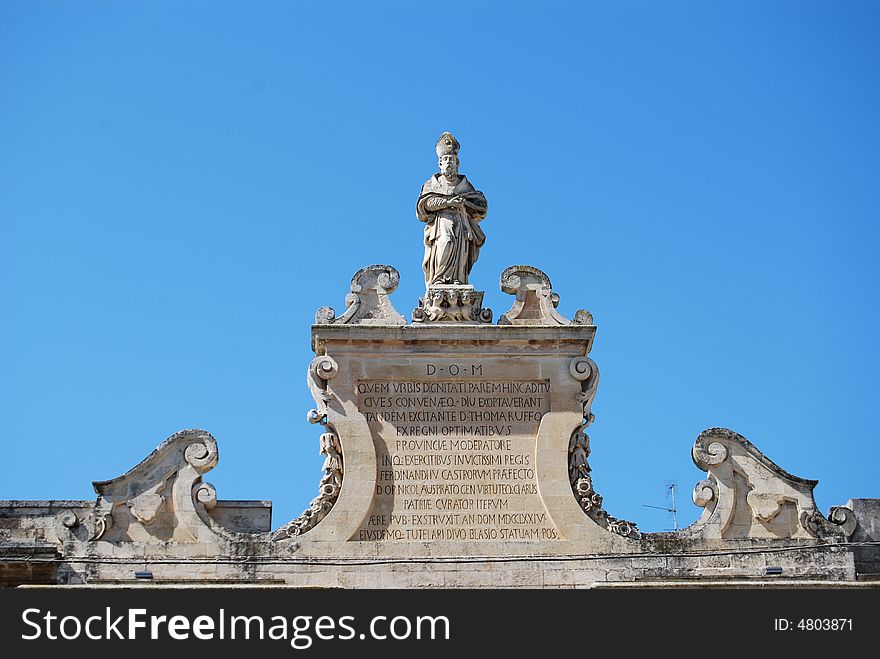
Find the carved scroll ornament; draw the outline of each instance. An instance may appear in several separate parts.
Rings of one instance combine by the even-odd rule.
[[[724,428],[712,428],[699,434],[692,449],[694,464],[708,472],[707,478],[697,482],[692,495],[694,503],[704,509],[703,515],[683,533],[712,539],[747,537],[806,538],[849,538],[855,530],[855,516],[849,508],[833,507],[827,519],[817,509],[813,494],[817,481],[797,477],[787,472],[773,462],[741,435]]]
[[[343,476],[343,459],[341,446],[337,432],[327,419],[328,409],[327,404],[331,399],[328,382],[338,374],[338,365],[332,357],[324,355],[314,358],[308,367],[307,382],[315,403],[316,407],[308,412],[307,418],[310,422],[324,426],[326,431],[320,436],[319,453],[326,457],[322,468],[324,473],[319,483],[319,493],[310,503],[308,508],[298,517],[279,528],[272,536],[273,541],[284,540],[304,533],[312,528],[328,514],[338,498],[342,486]]]
[[[572,359],[568,370],[573,378],[581,382],[581,390],[576,399],[582,405],[583,419],[572,434],[569,445],[569,477],[573,493],[581,508],[593,521],[609,531],[625,537],[638,539],[641,535],[636,525],[632,522],[612,517],[603,507],[603,498],[594,488],[588,458],[590,454],[590,437],[583,431],[596,419],[592,411],[592,404],[598,388],[599,372],[594,361],[585,356]]]

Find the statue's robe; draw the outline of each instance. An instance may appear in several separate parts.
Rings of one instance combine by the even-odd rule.
[[[419,220],[426,223],[424,234],[425,253],[423,263],[426,285],[459,283],[467,284],[469,274],[478,257],[480,247],[485,243],[485,235],[478,224],[487,214],[487,202],[482,192],[476,191],[464,175],[460,175],[456,184],[451,184],[439,173],[434,175],[422,187],[417,203],[416,213]],[[460,195],[466,199],[465,208],[443,208],[444,201]]]

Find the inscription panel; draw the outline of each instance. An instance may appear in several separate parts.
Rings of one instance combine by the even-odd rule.
[[[385,379],[363,379],[356,382],[358,409],[364,415],[377,448],[378,470],[370,515],[351,540],[388,542],[558,540],[560,536],[539,498],[535,468],[536,437],[541,418],[549,412],[550,381],[545,379],[509,379],[490,376],[480,364],[423,364]]]

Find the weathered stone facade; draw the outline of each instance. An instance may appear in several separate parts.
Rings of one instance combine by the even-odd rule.
[[[817,510],[812,491],[817,483],[788,474],[741,436],[727,429],[708,429],[695,440],[692,460],[708,475],[695,486],[694,501],[704,512],[692,526],[673,533],[640,533],[635,523],[615,518],[595,488],[589,464],[591,405],[598,388],[598,367],[589,357],[596,330],[588,311],[567,320],[556,311],[557,298],[545,273],[525,265],[506,269],[500,286],[516,299],[497,325],[439,318],[408,325],[388,300],[400,277],[391,266],[368,266],[354,276],[345,314],[337,318],[330,308],[319,310],[311,337],[316,356],[306,378],[316,403],[308,418],[321,427],[320,448],[326,459],[317,495],[303,515],[272,532],[269,502],[222,501],[204,476],[219,463],[217,441],[204,430],[184,430],[169,438],[141,463],[119,478],[95,483],[96,501],[0,501],[0,578],[3,583],[129,583],[149,572],[152,583],[280,583],[305,587],[585,587],[644,583],[681,585],[713,583],[856,584],[878,573],[878,502],[861,499],[831,509],[827,517]]]
[[[84,584],[131,583],[146,579],[155,584],[210,583],[286,584],[297,587],[495,587],[570,588],[648,583],[681,586],[710,583],[855,584],[876,579],[880,570],[880,499],[858,499],[821,514],[812,495],[817,482],[788,474],[737,433],[716,427],[699,434],[693,446],[693,462],[707,474],[694,488],[693,500],[704,512],[693,525],[673,533],[641,533],[634,522],[615,518],[599,493],[589,464],[591,408],[599,387],[599,366],[589,357],[596,331],[591,312],[579,310],[572,319],[561,316],[549,276],[531,265],[510,266],[501,275],[500,288],[515,299],[497,323],[467,278],[486,237],[477,225],[489,209],[485,197],[458,174],[458,142],[446,132],[436,146],[442,172],[422,187],[416,216],[425,224],[425,292],[408,323],[390,301],[401,277],[392,265],[369,265],[354,274],[341,316],[326,306],[316,312],[307,382],[315,403],[307,418],[320,427],[319,446],[325,460],[317,494],[303,514],[272,532],[270,502],[224,501],[203,477],[219,463],[218,442],[205,430],[184,430],[170,437],[124,476],[95,483],[96,501],[0,501],[0,586],[33,583]]]

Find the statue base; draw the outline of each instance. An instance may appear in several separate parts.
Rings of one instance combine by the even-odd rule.
[[[427,288],[425,296],[419,299],[419,306],[412,311],[412,321],[418,323],[438,322],[468,324],[491,323],[493,315],[491,309],[482,308],[482,303],[484,291],[476,291],[472,285],[454,284],[434,284]]]

